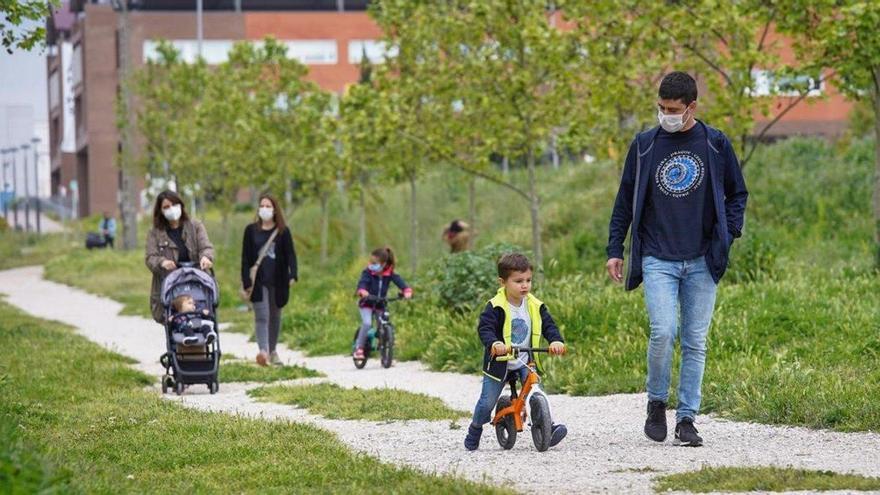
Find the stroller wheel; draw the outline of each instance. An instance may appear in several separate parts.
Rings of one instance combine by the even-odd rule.
[[[216,381],[212,382],[208,385],[208,387],[211,395],[216,394],[219,389],[219,383]]]
[[[166,374],[161,377],[161,385],[162,393],[165,394],[168,392],[169,388],[173,388],[175,384],[173,377],[167,374]]]
[[[160,363],[166,370],[170,367],[170,363],[169,359],[170,357],[168,353],[164,353],[160,358]]]
[[[178,395],[182,395],[185,388],[185,386],[182,382],[178,381],[177,381],[175,385],[175,393]]]

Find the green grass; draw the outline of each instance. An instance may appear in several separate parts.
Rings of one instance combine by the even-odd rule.
[[[279,385],[265,386],[249,391],[249,395],[261,401],[295,405],[307,409],[313,414],[333,419],[365,420],[374,421],[409,420],[454,420],[467,416],[466,412],[451,410],[440,399],[395,389],[347,389],[334,384],[318,384],[314,385],[291,386]]]
[[[872,478],[849,474],[839,474],[828,471],[814,471],[790,468],[768,467],[704,467],[698,471],[675,474],[661,477],[655,487],[658,492],[671,490],[703,493],[714,492],[740,492],[759,491],[774,492],[808,490],[813,491],[846,490],[880,490],[880,478]]]
[[[873,142],[866,140],[833,146],[821,140],[793,139],[760,148],[744,173],[751,192],[745,236],[734,244],[730,266],[719,288],[716,310],[709,336],[703,410],[737,419],[849,431],[880,430],[880,401],[872,400],[880,388],[880,298],[880,279],[872,266],[871,182],[873,174]],[[647,319],[641,290],[627,294],[604,275],[608,217],[619,180],[620,165],[599,162],[539,170],[546,258],[546,281],[534,287],[561,327],[572,352],[561,359],[549,360],[544,384],[552,390],[581,396],[644,391]],[[389,244],[399,249],[399,270],[415,288],[415,300],[390,307],[397,330],[395,356],[401,360],[418,359],[438,370],[477,373],[482,352],[474,330],[481,305],[494,293],[493,283],[463,312],[448,311],[434,292],[437,285],[431,269],[446,262],[438,232],[450,218],[466,217],[467,197],[460,175],[434,170],[419,182],[420,269],[409,269],[407,193],[405,186],[380,185],[368,198],[369,224],[369,246]],[[353,287],[366,260],[356,255],[358,216],[354,205],[342,194],[331,201],[330,264],[322,268],[318,260],[319,217],[317,204],[307,201],[297,206],[291,218],[302,275],[284,312],[281,341],[312,354],[347,354],[358,319]],[[145,315],[149,278],[139,252],[118,260],[95,253],[76,253],[48,264],[49,277],[79,286],[97,286],[102,277],[94,271],[114,273],[128,282],[99,289],[106,295],[136,304]],[[477,181],[478,247],[500,241],[529,246],[528,206],[511,198],[507,191],[481,180]],[[218,252],[217,272],[223,294],[220,318],[250,329],[253,314],[236,312],[241,229],[251,216],[234,214],[225,229],[216,213],[209,213],[206,222]],[[525,175],[513,170],[509,179],[521,183]],[[141,291],[135,298],[124,291]]]
[[[239,382],[271,382],[283,380],[290,380],[303,378],[322,377],[322,374],[314,370],[296,365],[274,366],[260,366],[254,363],[246,362],[227,362],[225,360],[220,368],[220,383]]]
[[[313,493],[488,493],[492,489],[460,479],[422,474],[411,469],[394,467],[348,450],[333,434],[307,425],[264,421],[186,409],[142,389],[154,380],[129,367],[126,360],[85,340],[64,326],[31,318],[0,302],[0,397],[0,433],[5,441],[0,442],[0,492],[31,493],[42,488],[62,493],[285,493],[293,491]]]

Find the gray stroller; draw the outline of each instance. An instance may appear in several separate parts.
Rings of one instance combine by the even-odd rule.
[[[180,396],[186,387],[193,384],[206,384],[213,395],[219,388],[218,372],[221,353],[217,328],[217,307],[219,303],[219,293],[217,285],[212,275],[196,267],[194,263],[181,263],[179,268],[172,272],[165,278],[161,295],[165,311],[165,328],[167,352],[161,356],[160,362],[166,371],[161,383],[163,395],[171,388]],[[171,323],[172,317],[182,317],[190,327],[198,330],[209,329],[215,333],[208,340],[201,331],[188,337]],[[191,296],[195,305],[195,311],[190,313],[175,313],[172,303],[176,298],[183,295]]]

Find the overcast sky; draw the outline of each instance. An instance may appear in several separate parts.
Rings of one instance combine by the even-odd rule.
[[[47,94],[46,77],[46,55],[44,49],[36,49],[30,52],[17,50],[11,55],[4,50],[0,50],[0,105],[17,104],[29,104],[33,106],[35,118],[46,121]]]

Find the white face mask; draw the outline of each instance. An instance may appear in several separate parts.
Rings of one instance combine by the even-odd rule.
[[[258,213],[259,217],[264,221],[268,221],[274,218],[274,209],[270,207],[260,207]]]
[[[684,126],[687,121],[685,117],[687,110],[681,114],[664,114],[662,111],[658,110],[658,120],[661,127],[666,131],[672,133],[679,132]]]
[[[177,204],[164,209],[163,210],[163,214],[167,220],[172,221],[178,221],[182,215],[181,205]]]

